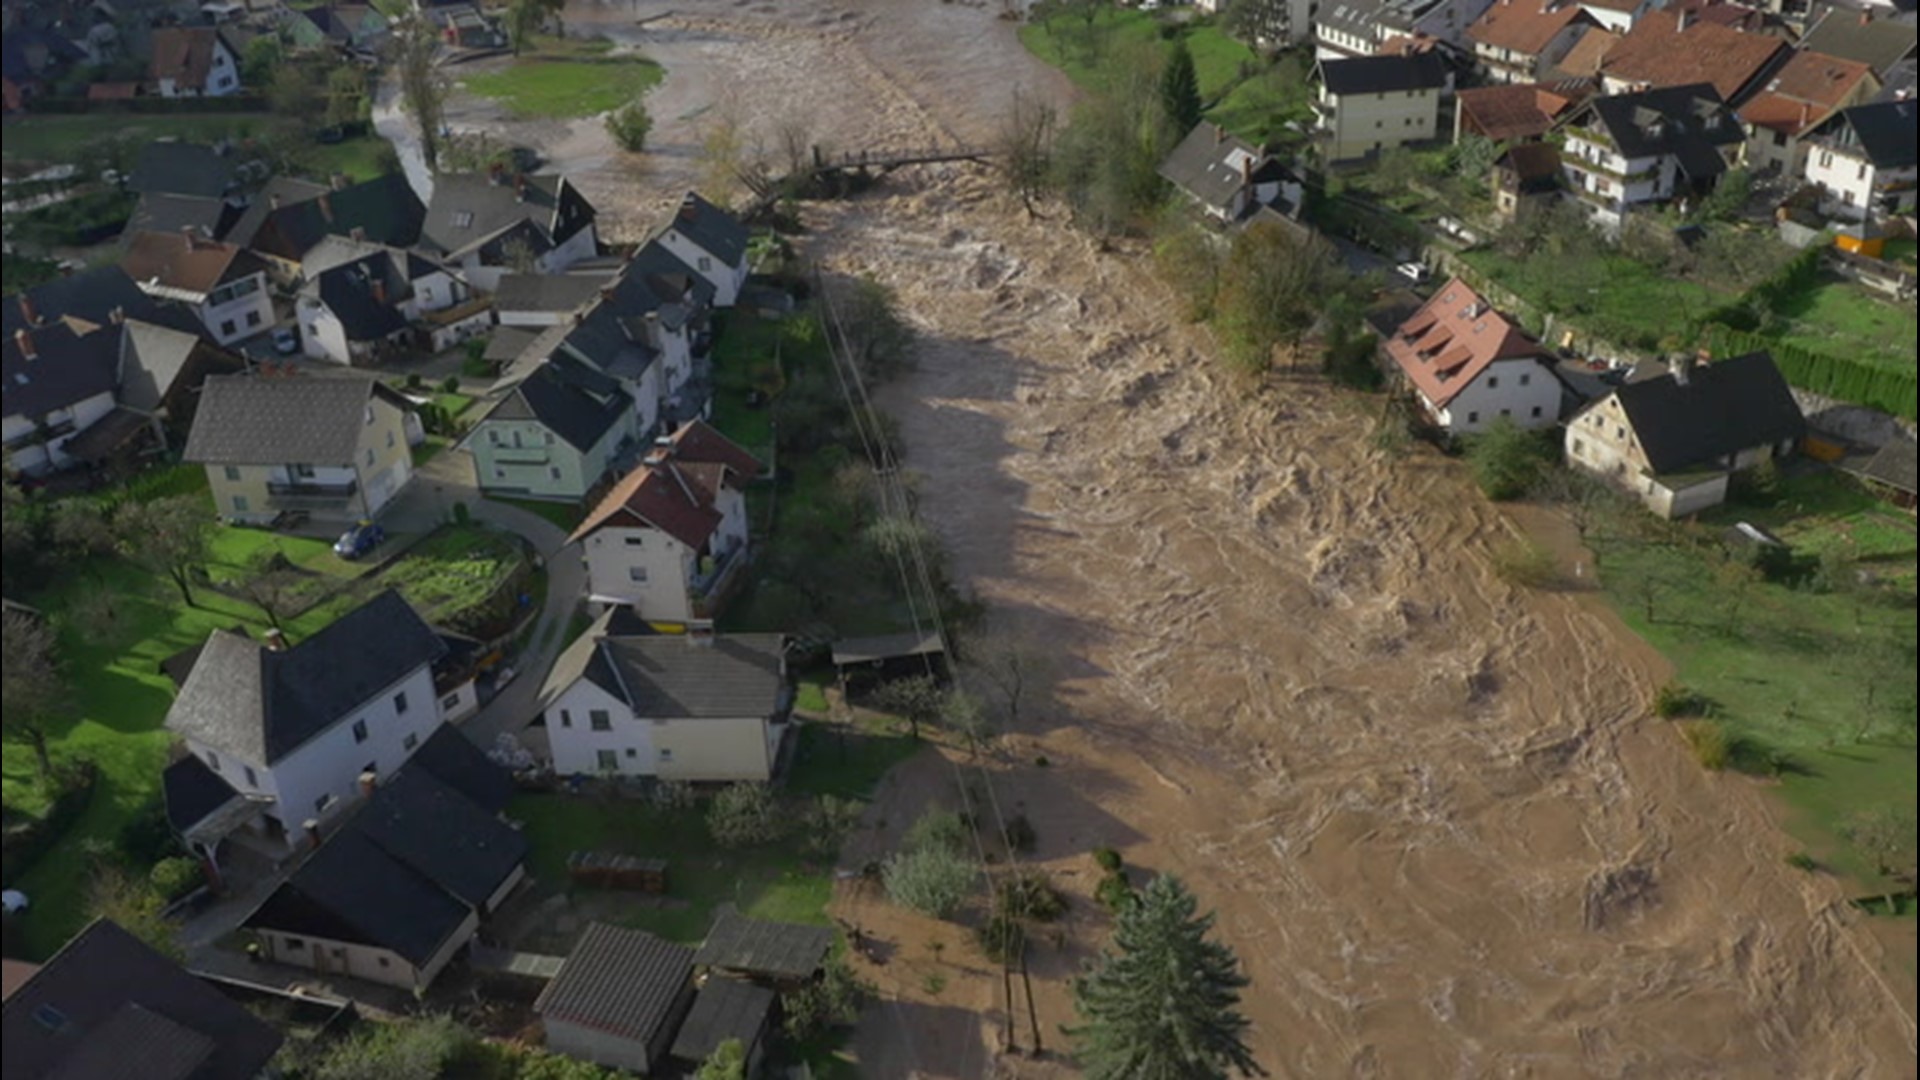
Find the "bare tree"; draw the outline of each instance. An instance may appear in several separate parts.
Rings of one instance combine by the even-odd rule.
[[[727,94],[710,111],[711,119],[702,141],[698,159],[700,166],[699,181],[702,192],[709,198],[719,202],[728,201],[748,173],[748,138],[739,101],[733,94]]]
[[[1047,190],[1052,167],[1052,148],[1057,125],[1057,115],[1051,105],[1029,96],[1017,87],[996,139],[1001,171],[1014,191],[1019,194],[1030,217],[1038,216],[1034,204]]]
[[[883,684],[874,691],[873,702],[878,709],[902,716],[909,721],[911,737],[917,741],[920,736],[920,727],[923,722],[937,722],[944,703],[944,695],[937,681],[928,674],[893,680]]]
[[[197,607],[191,588],[191,574],[206,563],[215,524],[201,496],[173,496],[146,502],[131,502],[123,505],[113,518],[119,549],[126,556],[156,574],[163,574],[175,584],[188,607]]]
[[[393,65],[399,80],[399,89],[404,107],[419,127],[422,153],[429,169],[437,169],[444,121],[444,102],[448,87],[435,65],[438,40],[431,27],[419,15],[400,20],[393,33]]]
[[[1007,727],[1017,727],[1022,719],[1023,709],[1031,703],[1034,694],[1042,688],[1052,671],[1052,657],[1036,642],[1024,634],[997,634],[975,638],[965,643],[963,650],[967,671],[986,692],[990,701],[1005,715]]]
[[[63,683],[58,669],[53,628],[42,617],[10,608],[3,614],[3,638],[0,642],[0,721],[8,735],[25,740],[33,749],[43,778],[52,776],[46,721],[63,698]]]
[[[538,271],[538,257],[530,244],[526,239],[517,236],[509,239],[503,243],[501,250],[502,261],[512,272],[520,274],[534,273]]]
[[[291,617],[298,595],[298,581],[288,573],[290,565],[277,544],[257,552],[250,561],[242,588],[249,599],[260,609],[274,629],[283,630],[282,617]]]
[[[73,498],[56,502],[50,511],[49,538],[55,546],[75,559],[112,552],[115,543],[109,515],[105,506],[91,499]]]

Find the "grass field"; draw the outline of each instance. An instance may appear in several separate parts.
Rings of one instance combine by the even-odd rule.
[[[661,66],[634,53],[613,54],[611,42],[599,39],[592,41],[545,40],[539,48],[520,55],[506,70],[474,74],[463,81],[470,92],[499,101],[517,117],[567,119],[602,114],[641,97],[665,77]]]
[[[1913,303],[1900,304],[1882,301],[1858,285],[1830,279],[1775,313],[1791,323],[1783,333],[1771,334],[1786,342],[1833,355],[1847,357],[1892,370],[1913,371],[1916,361],[1915,343],[1920,332]]]
[[[1625,347],[1658,348],[1664,340],[1685,337],[1694,321],[1728,297],[1695,280],[1672,278],[1619,254],[1553,255],[1543,250],[1528,258],[1516,259],[1489,247],[1464,253],[1462,257],[1475,269],[1540,308],[1552,312],[1599,337]]]
[[[1018,31],[1023,45],[1044,61],[1062,70],[1071,79],[1086,88],[1098,88],[1117,66],[1151,47],[1169,48],[1172,40],[1162,37],[1162,20],[1153,13],[1117,7],[1100,7],[1090,24],[1076,14],[1062,13],[1051,19],[1028,23]],[[1202,23],[1178,32],[1192,54],[1203,100],[1211,103],[1227,92],[1247,71],[1260,63],[1253,51],[1210,24]]]
[[[130,150],[125,167],[131,166],[131,150],[147,142],[169,137],[208,143],[226,138],[289,139],[284,145],[297,170],[320,178],[338,172],[359,181],[379,176],[393,161],[390,145],[377,135],[364,135],[326,146],[304,137],[290,138],[300,128],[292,119],[268,113],[162,114],[37,114],[7,120],[0,152],[9,164],[44,163],[74,163],[83,153],[121,144]]]
[[[1914,532],[1912,520],[1882,506],[1840,474],[1821,471],[1784,480],[1778,500],[1771,507],[1727,506],[1680,530],[1681,543],[1630,541],[1618,536],[1593,537],[1603,585],[1624,619],[1674,664],[1680,681],[1709,700],[1712,715],[1744,746],[1738,756],[1750,762],[1781,754],[1779,790],[1791,809],[1789,829],[1822,863],[1860,882],[1873,882],[1872,866],[1843,839],[1846,822],[1867,809],[1890,804],[1912,805],[1916,797],[1915,710]],[[1866,566],[1889,582],[1871,593],[1850,588],[1823,593],[1808,587],[1749,581],[1716,565],[1711,553],[1718,532],[1733,521],[1750,521],[1770,528],[1809,553],[1846,541],[1856,546]]]
[[[396,588],[429,621],[445,620],[453,613],[484,601],[526,562],[518,539],[511,534],[478,525],[450,525],[423,539],[381,575],[380,584]]]

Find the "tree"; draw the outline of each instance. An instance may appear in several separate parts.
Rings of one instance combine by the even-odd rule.
[[[176,585],[185,604],[190,607],[197,606],[191,587],[191,574],[206,562],[215,525],[201,497],[182,495],[141,502],[125,502],[114,515],[115,530],[121,552],[157,575],[165,575]]]
[[[311,62],[290,61],[277,63],[264,84],[268,105],[274,112],[287,117],[310,122],[313,116],[314,102],[324,97],[326,84],[317,66]]]
[[[51,779],[53,773],[46,723],[64,697],[53,630],[43,617],[10,608],[0,615],[3,637],[0,641],[0,723],[8,736],[25,740],[32,747],[43,779]]]
[[[1725,222],[1738,221],[1744,214],[1746,206],[1752,196],[1753,182],[1751,171],[1737,166],[1723,174],[1714,189],[1700,204],[1699,217],[1704,220]]]
[[[1493,166],[1503,151],[1502,144],[1478,134],[1466,134],[1451,147],[1449,164],[1452,171],[1457,177],[1476,186],[1485,182]]]
[[[702,140],[698,158],[700,167],[699,188],[711,198],[727,199],[737,190],[747,170],[746,135],[740,102],[736,96],[728,93],[708,114],[711,119]]]
[[[942,704],[942,691],[937,681],[931,675],[919,675],[890,681],[879,686],[873,693],[873,703],[877,709],[899,715],[908,720],[912,739],[919,740],[921,723],[937,721]]]
[[[963,690],[955,689],[945,695],[941,705],[940,722],[945,729],[963,738],[968,746],[970,754],[977,756],[981,745],[990,739],[994,730],[993,720],[979,698]]]
[[[1287,17],[1285,0],[1228,0],[1221,12],[1222,24],[1230,35],[1245,42],[1256,44],[1269,41],[1278,41],[1284,34]]]
[[[973,674],[1005,717],[1007,726],[1019,727],[1023,711],[1033,693],[1042,689],[1051,671],[1051,654],[1046,648],[1025,634],[1000,633],[975,639],[965,644],[964,655],[968,661],[967,670]]]
[[[1519,498],[1532,487],[1543,463],[1538,439],[1503,416],[1496,419],[1484,432],[1472,437],[1467,443],[1466,458],[1477,483],[1488,498],[1501,501]]]
[[[280,547],[276,544],[259,550],[250,557],[242,590],[261,611],[274,629],[284,629],[281,620],[283,616],[291,616],[293,607],[297,602],[300,583],[288,573],[289,565]]]
[[[1916,812],[1913,803],[1887,804],[1855,815],[1844,829],[1847,837],[1874,861],[1877,872],[1883,876],[1901,882],[1911,883],[1915,880],[1916,861]]]
[[[330,1044],[305,1073],[314,1080],[436,1080],[449,1074],[457,1059],[479,1042],[474,1033],[447,1016],[437,1016],[424,1019],[384,1024],[363,1024],[349,1037]]]
[[[1177,41],[1161,75],[1160,94],[1162,107],[1168,119],[1183,136],[1198,125],[1202,116],[1203,104],[1193,59],[1184,39]]]
[[[54,503],[49,513],[48,539],[67,556],[78,559],[110,553],[115,543],[109,512],[101,502],[87,498],[69,498]]]
[[[904,367],[913,341],[913,329],[900,317],[897,296],[891,288],[871,276],[861,276],[846,288],[837,290],[833,298],[834,317],[832,323],[849,355],[868,380],[887,379]]]
[[[882,881],[888,896],[893,902],[928,916],[944,919],[960,907],[974,888],[980,871],[972,858],[944,844],[927,844],[898,852],[888,858],[882,868]]]
[[[1328,301],[1344,289],[1347,279],[1332,248],[1319,238],[1277,223],[1259,222],[1242,231],[1235,239],[1224,270],[1216,310],[1217,324],[1226,345],[1228,358],[1237,368],[1256,373],[1266,370],[1276,347],[1294,348],[1318,320]]]
[[[1164,874],[1147,885],[1136,903],[1121,906],[1117,914],[1112,944],[1086,974],[1075,981],[1074,996],[1083,1024],[1068,1033],[1078,1042],[1078,1056],[1090,1080],[1123,1080],[1227,1078],[1231,1070],[1243,1076],[1264,1075],[1244,1041],[1249,1023],[1237,1010],[1241,989],[1249,984],[1230,948],[1208,938],[1215,916],[1197,914],[1196,900],[1177,878]]]
[[[548,16],[546,5],[540,0],[510,0],[506,7],[503,21],[514,55],[518,56],[531,42],[534,36],[546,23]]]
[[[326,89],[327,105],[325,123],[329,126],[339,126],[364,120],[370,108],[366,74],[352,64],[342,64],[333,68],[327,76]],[[383,146],[389,145],[382,141]]]
[[[435,64],[438,42],[432,28],[420,16],[412,16],[400,21],[393,29],[393,65],[398,78],[402,104],[419,128],[422,154],[429,169],[437,169],[444,125],[445,82]]]
[[[729,785],[716,794],[708,808],[706,818],[709,832],[715,842],[728,848],[749,846],[766,843],[778,837],[784,830],[786,822],[770,788],[763,784],[743,782]]]
[[[1030,96],[1016,88],[997,137],[998,165],[1009,185],[1021,198],[1030,217],[1038,215],[1033,205],[1048,189],[1057,119],[1057,114],[1051,105]]]
[[[837,853],[844,839],[855,830],[864,811],[862,804],[856,800],[828,794],[820,796],[809,805],[801,818],[807,846],[817,855],[830,858]]]
[[[746,1080],[746,1054],[742,1042],[736,1038],[730,1038],[723,1041],[700,1066],[695,1075],[695,1080]]]
[[[828,959],[821,978],[797,990],[783,994],[781,999],[785,1032],[795,1043],[808,1043],[834,1028],[850,1025],[857,1021],[861,1010],[875,990],[858,978],[840,955]]]
[[[1200,322],[1212,315],[1219,286],[1223,260],[1221,246],[1212,234],[1195,224],[1183,208],[1169,207],[1161,216],[1153,248],[1155,267],[1160,279],[1168,284],[1184,301],[1187,317]]]
[[[285,59],[285,50],[278,37],[272,34],[263,34],[248,41],[242,50],[241,65],[241,80],[243,84],[258,88],[270,83]]]
[[[606,129],[617,145],[627,152],[638,153],[644,151],[653,121],[641,100],[637,99],[607,115],[604,122]]]

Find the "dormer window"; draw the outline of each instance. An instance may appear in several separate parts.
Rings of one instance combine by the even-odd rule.
[[[462,211],[455,211],[452,215],[453,226],[456,228],[467,228],[472,226],[474,218],[472,212]]]
[[[59,1032],[68,1027],[69,1021],[66,1015],[60,1010],[49,1004],[43,1004],[33,1009],[33,1019],[44,1028],[53,1032]]]

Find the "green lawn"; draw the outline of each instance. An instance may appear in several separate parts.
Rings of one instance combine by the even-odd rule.
[[[1118,7],[1099,7],[1091,24],[1071,12],[1025,25],[1018,32],[1023,45],[1042,60],[1058,68],[1083,87],[1098,88],[1116,67],[1150,46],[1170,40],[1161,37],[1162,20],[1153,13]],[[1192,56],[1203,100],[1210,102],[1224,93],[1241,78],[1244,69],[1260,63],[1253,51],[1207,22],[1180,31]]]
[[[1912,302],[1901,304],[1880,300],[1860,286],[1837,280],[1829,280],[1775,313],[1790,323],[1782,333],[1767,332],[1783,341],[1832,355],[1852,358],[1890,370],[1913,371],[1916,361],[1915,341],[1920,329]]]
[[[492,500],[539,516],[570,534],[585,519],[586,509],[582,504],[542,500],[493,497]]]
[[[1305,144],[1315,123],[1312,105],[1314,92],[1309,78],[1312,68],[1312,57],[1298,53],[1285,55],[1261,73],[1238,84],[1223,98],[1209,108],[1207,116],[1231,132],[1256,143]]]
[[[293,154],[297,165],[316,177],[344,174],[356,182],[374,179],[391,170],[397,162],[390,143],[378,135],[369,134],[328,145],[312,142],[300,146]]]
[[[1489,247],[1462,254],[1470,266],[1531,303],[1601,338],[1625,347],[1659,348],[1664,341],[1685,337],[1694,322],[1727,297],[1694,280],[1669,277],[1623,255],[1598,253],[1555,255],[1544,250],[1519,260]]]
[[[90,113],[33,115],[6,119],[0,152],[8,162],[72,162],[80,149],[119,142],[134,145],[167,137],[196,141],[211,141],[230,136],[243,138],[281,133],[289,127],[289,121],[271,114],[128,114]]]
[[[1886,261],[1903,264],[1910,268],[1915,267],[1917,254],[1920,253],[1920,246],[1913,237],[1889,238],[1885,244],[1883,257]]]
[[[1890,803],[1912,804],[1916,798],[1913,535],[1908,521],[1901,556],[1900,523],[1835,473],[1822,472],[1784,482],[1780,500],[1772,507],[1729,506],[1679,530],[1680,542],[1648,542],[1604,535],[1593,537],[1602,582],[1622,618],[1673,662],[1681,682],[1710,699],[1712,715],[1743,743],[1748,761],[1776,752],[1786,757],[1779,790],[1792,809],[1788,828],[1818,859],[1858,881],[1870,881],[1872,868],[1841,836],[1847,820],[1864,810]],[[1737,519],[1764,524],[1811,551],[1845,534],[1886,555],[1874,567],[1902,566],[1906,579],[1865,596],[1771,583],[1740,584],[1712,565],[1717,532]]]
[[[659,65],[635,53],[613,53],[611,43],[601,39],[591,42],[549,41],[515,59],[507,70],[470,75],[463,83],[470,92],[499,101],[517,117],[565,119],[590,116],[613,110],[643,96],[665,76]]]
[[[380,575],[380,585],[395,587],[428,621],[445,621],[454,613],[483,602],[524,565],[526,560],[518,539],[510,533],[476,524],[447,526],[426,537]]]

